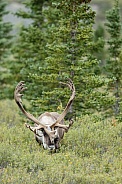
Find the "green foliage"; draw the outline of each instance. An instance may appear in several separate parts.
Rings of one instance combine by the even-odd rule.
[[[64,138],[61,144],[61,148],[58,153],[52,154],[45,150],[36,143],[33,133],[24,127],[23,122],[24,120],[18,114],[18,108],[14,101],[0,101],[0,114],[1,120],[0,133],[1,131],[0,138],[1,143],[0,146],[0,182],[1,184],[12,183],[10,184],[19,183],[25,183],[34,184],[41,183],[45,184],[54,183],[54,184],[61,183],[65,184],[69,183],[74,184],[83,183],[90,184],[94,183],[101,184],[101,183],[108,184],[108,183],[115,184],[120,184],[122,180],[122,169],[121,167],[122,163],[121,159],[122,145],[122,128],[121,123],[118,123],[114,118],[108,119],[103,120],[103,116],[97,114],[89,116],[87,115],[77,118],[72,127],[67,134],[65,134]]]
[[[106,64],[107,64],[106,69],[108,76],[111,76],[109,77],[113,78],[113,84],[111,84],[111,87],[115,88],[114,89],[113,95],[114,94],[116,98],[115,106],[114,107],[114,111],[117,116],[120,112],[121,99],[122,77],[122,64],[119,57],[122,49],[122,29],[120,15],[119,9],[120,11],[119,5],[119,1],[117,0],[115,0],[115,3],[113,8],[107,12],[106,17],[108,22],[105,25],[107,26],[107,30],[110,36],[108,43],[109,57]]]
[[[2,64],[5,57],[6,59],[8,52],[9,48],[11,45],[10,37],[11,38],[10,32],[12,29],[12,25],[8,22],[4,22],[3,20],[3,16],[9,13],[5,10],[6,5],[7,5],[4,1],[0,1],[0,61]]]
[[[9,66],[9,60],[11,47],[12,41],[11,42],[12,35],[11,37],[10,31],[12,30],[12,26],[10,22],[4,22],[3,20],[3,16],[9,13],[5,10],[7,4],[6,4],[4,0],[0,1],[0,95],[0,99],[6,98],[11,96],[10,91],[11,86],[10,86],[9,82],[10,83],[11,74]]]
[[[27,91],[27,96],[30,100],[30,95],[32,98],[32,94],[34,94],[33,99],[34,100],[38,95],[41,96],[43,85],[43,83],[41,84],[37,82],[35,86],[33,83],[33,79],[29,76],[38,75],[40,72],[40,68],[43,67],[44,63],[44,58],[46,54],[45,48],[46,40],[44,34],[48,35],[47,34],[44,29],[43,25],[42,6],[45,1],[31,1],[31,4],[28,0],[28,2],[24,2],[25,6],[30,10],[27,12],[20,11],[15,14],[23,18],[30,18],[34,20],[32,24],[27,27],[22,26],[18,40],[14,46],[13,52],[15,60],[15,65],[13,65],[12,72],[15,77],[16,81],[25,80],[29,85],[29,94]]]
[[[121,25],[120,14],[119,9],[120,11],[119,4],[119,0],[115,0],[115,4],[113,8],[107,12],[106,17],[108,21],[105,25],[107,26],[107,30],[110,35],[110,39],[108,41],[110,56],[114,58],[117,57],[118,57],[119,53],[120,54],[122,42],[121,33]]]
[[[107,92],[104,87],[101,91],[100,88],[105,85],[107,80],[103,76],[99,76],[95,70],[99,67],[99,62],[95,59],[93,54],[95,47],[98,48],[98,44],[94,44],[93,26],[94,22],[95,13],[88,4],[83,4],[79,1],[53,1],[49,2],[45,1],[39,2],[38,0],[35,4],[33,0],[25,4],[30,8],[30,11],[25,13],[21,11],[17,13],[18,16],[27,17],[33,19],[33,23],[27,28],[23,27],[20,36],[19,44],[17,44],[15,51],[17,52],[16,59],[16,66],[20,69],[19,76],[22,80],[26,80],[29,89],[26,96],[27,96],[29,100],[31,95],[33,99],[32,103],[34,107],[33,111],[37,112],[50,111],[57,111],[57,107],[61,103],[63,107],[64,107],[70,95],[68,89],[62,89],[62,86],[59,85],[59,81],[64,81],[68,77],[72,78],[75,84],[77,92],[76,95],[77,96],[74,104],[74,108],[72,108],[71,113],[74,113],[78,115],[82,112],[83,113],[91,113],[95,110],[99,110],[110,107],[111,98],[107,104]],[[37,10],[40,6],[40,11]]]
[[[105,38],[105,34],[104,27],[101,25],[97,25],[97,27],[94,32],[94,40],[95,44],[94,42],[94,47],[93,51],[95,52],[95,56],[96,56],[99,61],[100,59],[100,64],[103,65],[105,57],[105,53],[104,49],[105,41],[104,42]]]

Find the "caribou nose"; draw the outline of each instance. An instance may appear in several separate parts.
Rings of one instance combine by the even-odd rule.
[[[49,150],[54,150],[55,148],[55,146],[54,145],[50,145],[49,148]]]

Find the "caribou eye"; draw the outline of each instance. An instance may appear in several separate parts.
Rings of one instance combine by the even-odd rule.
[[[40,132],[41,130],[44,135],[45,133],[44,128],[40,128]]]
[[[39,129],[43,132],[44,130],[44,128]]]

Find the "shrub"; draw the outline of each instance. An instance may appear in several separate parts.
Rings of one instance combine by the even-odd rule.
[[[0,164],[1,162],[0,171],[0,183],[5,184],[19,184],[23,183],[36,184],[60,184],[58,183],[67,184],[76,184],[80,183],[87,184],[94,184],[92,183],[101,184],[101,183],[108,184],[120,184],[122,179],[121,172],[122,174],[122,170],[121,166],[122,164],[120,159],[122,151],[122,144],[121,140],[122,136],[122,127],[120,123],[113,124],[113,119],[108,119],[102,120],[99,114],[97,119],[94,115],[90,116],[86,115],[79,118],[74,122],[74,124],[67,134],[65,134],[60,150],[55,154],[48,152],[50,151],[45,150],[36,143],[33,133],[24,127],[22,117],[18,113],[17,108],[12,101],[0,101],[0,107],[2,107],[1,117],[0,136],[1,143],[0,146]],[[9,120],[13,117],[12,121]],[[7,118],[5,117],[7,112]]]

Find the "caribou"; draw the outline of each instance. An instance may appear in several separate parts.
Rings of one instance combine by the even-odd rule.
[[[33,115],[26,111],[23,105],[22,100],[22,96],[23,96],[22,92],[28,88],[26,86],[25,88],[25,83],[24,81],[20,81],[17,85],[14,92],[14,97],[15,101],[22,112],[27,118],[33,122],[34,122],[34,126],[28,125],[30,124],[25,123],[25,126],[29,129],[35,134],[35,138],[39,145],[43,145],[44,150],[45,149],[52,150],[58,150],[60,146],[60,142],[63,138],[65,132],[67,133],[74,121],[72,119],[70,120],[68,125],[65,125],[64,123],[64,119],[68,112],[70,108],[75,97],[75,87],[71,79],[68,79],[67,83],[61,82],[60,83],[64,85],[68,86],[72,93],[68,102],[62,113],[60,114],[56,112],[46,112],[42,114],[37,118],[33,116]]]

